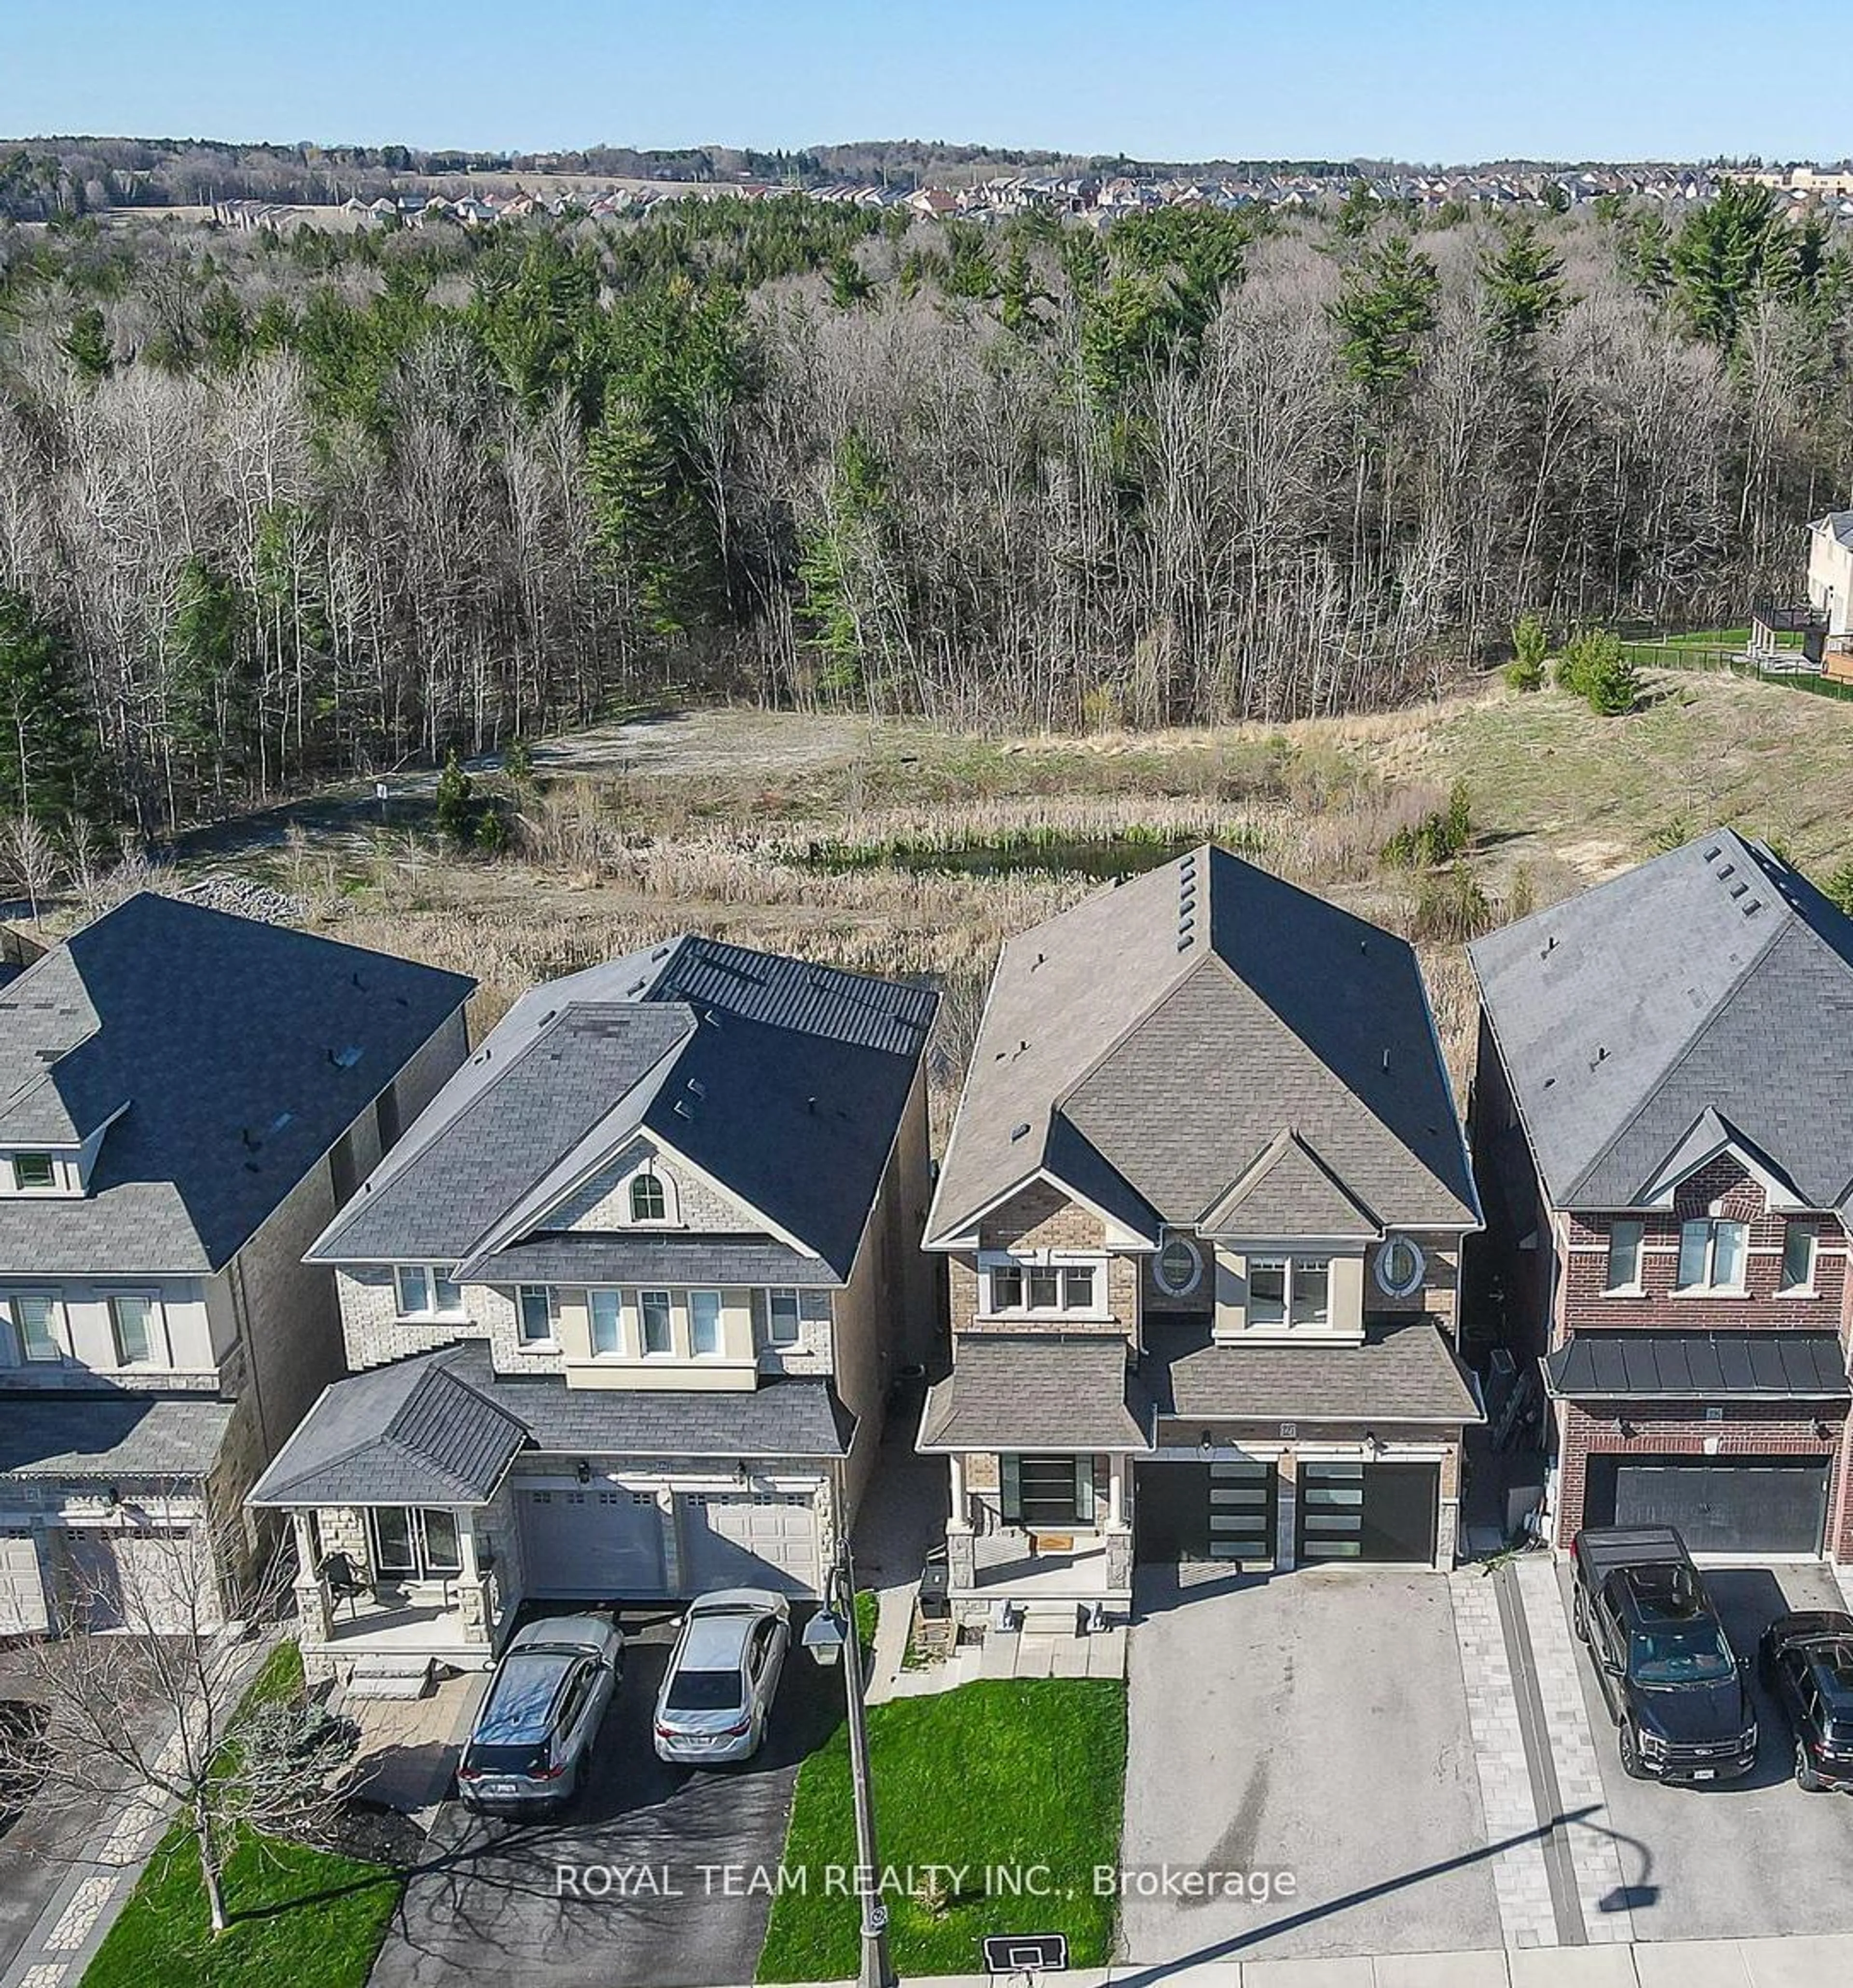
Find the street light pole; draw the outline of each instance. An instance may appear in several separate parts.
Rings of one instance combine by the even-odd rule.
[[[862,1911],[861,1964],[857,1988],[898,1988],[887,1942],[888,1910],[880,1889],[872,1778],[870,1775],[861,1647],[856,1612],[853,1574],[846,1537],[840,1550],[835,1572],[838,1590],[837,1604],[844,1626],[844,1665]]]

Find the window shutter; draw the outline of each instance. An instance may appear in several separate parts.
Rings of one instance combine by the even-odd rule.
[[[1085,1454],[1075,1458],[1075,1507],[1077,1524],[1091,1525],[1094,1523],[1095,1495],[1093,1458],[1091,1455]]]
[[[1002,1512],[1005,1522],[1014,1523],[1021,1522],[1021,1510],[1019,1459],[1015,1455],[1004,1455],[1000,1459],[1000,1476]]]

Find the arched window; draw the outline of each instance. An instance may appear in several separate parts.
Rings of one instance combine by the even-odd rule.
[[[636,1223],[660,1223],[668,1220],[667,1195],[663,1178],[647,1169],[634,1175],[629,1184],[629,1206],[631,1219]]]

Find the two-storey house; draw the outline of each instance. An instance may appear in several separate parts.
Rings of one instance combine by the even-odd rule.
[[[160,895],[142,893],[95,921],[0,988],[0,1635],[57,1626],[177,1625],[201,1599],[191,1548],[235,1535],[243,1493],[342,1364],[343,1338],[332,1274],[302,1263],[303,1250],[467,1053],[463,1009],[472,984],[461,977]]]
[[[1483,1004],[1470,1124],[1490,1219],[1487,1239],[1516,1351],[1543,1360],[1556,1462],[1548,1501],[1554,1542],[1564,1547],[1585,1523],[1672,1522],[1696,1552],[1853,1556],[1847,1460],[1849,1222],[1853,1222],[1853,925],[1768,847],[1720,830],[1473,944],[1470,952]]]
[[[1481,1412],[1454,1350],[1459,1244],[1480,1219],[1457,1117],[1414,954],[1402,940],[1217,848],[1205,848],[1089,899],[1003,948],[929,1222],[928,1247],[949,1257],[954,1362],[929,1394],[918,1446],[948,1459],[950,1587],[966,1615],[997,1618],[1047,1598],[1114,1613],[1129,1605],[1134,1559],[1215,1560],[1251,1570],[1341,1559],[1452,1561],[1463,1427]]]
[[[919,1252],[929,1184],[923,1052],[937,1004],[930,991],[690,937],[540,986],[522,997],[309,1252],[336,1273],[352,1375],[329,1388],[251,1495],[254,1504],[292,1513],[300,1545],[302,1638],[311,1665],[363,1673],[401,1661],[482,1663],[522,1601],[681,1597],[739,1582],[818,1592],[872,1459],[896,1369],[923,1361],[932,1323],[927,1265]]]

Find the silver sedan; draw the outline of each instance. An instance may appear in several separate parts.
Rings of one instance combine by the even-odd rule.
[[[705,1594],[690,1604],[669,1661],[653,1716],[656,1753],[667,1763],[695,1765],[728,1764],[750,1759],[761,1746],[789,1641],[789,1608],[785,1598],[764,1590],[734,1589]]]

